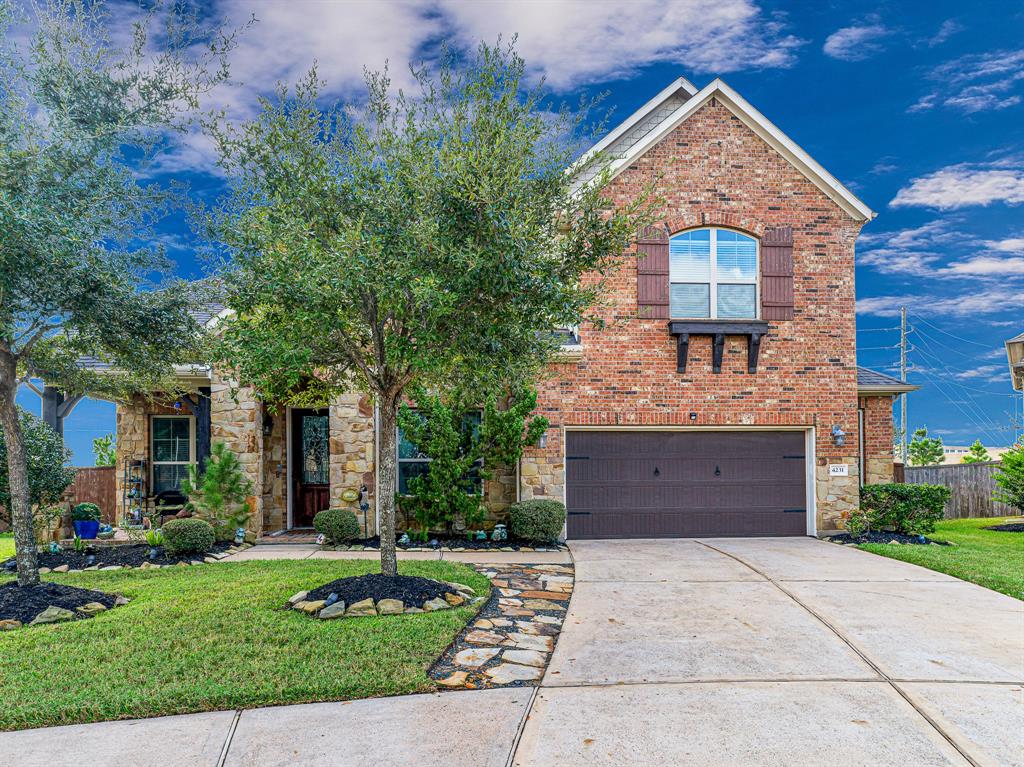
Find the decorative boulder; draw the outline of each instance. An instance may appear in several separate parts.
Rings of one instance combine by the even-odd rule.
[[[372,598],[367,598],[349,606],[345,613],[345,617],[364,617],[377,615],[376,609]]]
[[[425,602],[422,609],[426,612],[448,609],[451,607],[446,600],[439,598],[435,598]]]
[[[107,610],[106,606],[98,602],[91,602],[84,605],[79,606],[76,608],[76,612],[85,617],[92,617],[99,613],[103,612]]]
[[[376,607],[376,611],[378,615],[395,615],[403,613],[405,605],[401,600],[386,598],[377,602]]]
[[[345,603],[341,601],[338,601],[326,606],[319,612],[318,617],[325,620],[340,618],[345,616]]]
[[[75,619],[74,613],[69,610],[59,607],[51,605],[38,615],[31,621],[30,625],[36,625],[53,623],[66,621]]]

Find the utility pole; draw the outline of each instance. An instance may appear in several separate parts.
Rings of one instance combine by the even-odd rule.
[[[901,323],[900,348],[900,363],[901,381],[906,384],[907,376],[907,314],[906,307],[902,306],[900,311]],[[901,434],[901,458],[903,463],[907,464],[907,392],[902,392],[900,398],[901,412],[900,416]]]

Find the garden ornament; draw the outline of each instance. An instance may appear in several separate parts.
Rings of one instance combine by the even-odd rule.
[[[493,542],[507,541],[507,531],[505,525],[500,523],[495,525],[491,538]]]

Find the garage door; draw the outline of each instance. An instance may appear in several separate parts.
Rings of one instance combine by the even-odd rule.
[[[798,432],[678,432],[568,431],[566,445],[566,489],[569,539],[651,537],[745,536],[806,535],[806,486],[804,433]]]

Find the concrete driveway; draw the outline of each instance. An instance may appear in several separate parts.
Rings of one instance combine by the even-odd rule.
[[[541,689],[533,702],[512,762],[523,767],[587,765],[1024,765],[1024,603],[933,571],[808,538],[581,542],[572,545],[578,576],[566,623]]]

